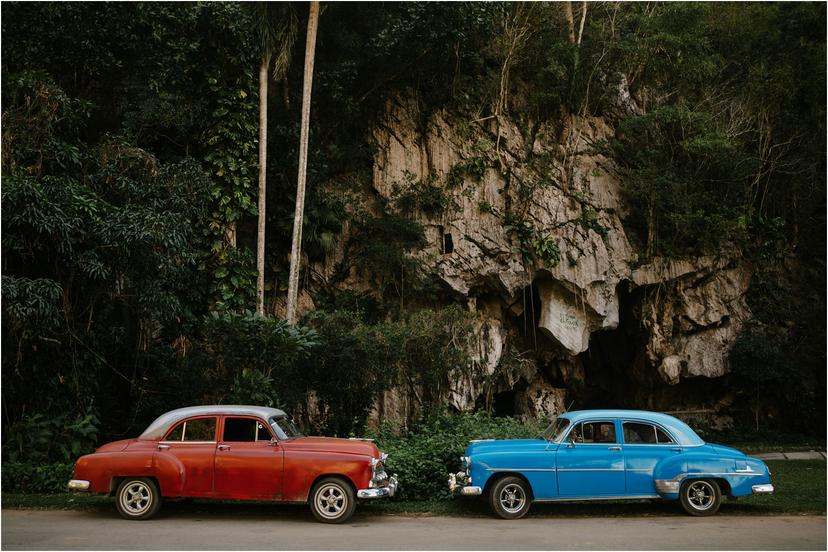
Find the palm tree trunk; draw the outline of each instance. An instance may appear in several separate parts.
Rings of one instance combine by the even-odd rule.
[[[267,104],[269,69],[271,56],[267,52],[262,58],[259,73],[259,170],[258,211],[257,254],[257,288],[256,311],[259,315],[264,315],[264,283],[265,261],[265,233],[266,211],[266,179],[267,157]]]
[[[295,214],[292,241],[286,312],[286,317],[288,324],[295,325],[297,321],[297,305],[299,278],[299,267],[301,255],[301,244],[307,165],[310,108],[316,35],[319,11],[319,2],[313,0],[310,4],[306,43],[301,124],[300,146]]]

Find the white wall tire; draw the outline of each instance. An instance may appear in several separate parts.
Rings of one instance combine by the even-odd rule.
[[[124,479],[118,486],[115,494],[117,510],[123,518],[133,520],[144,520],[153,517],[161,507],[161,496],[157,485],[152,479],[128,477]]]

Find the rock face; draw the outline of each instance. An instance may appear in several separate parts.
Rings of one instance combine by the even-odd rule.
[[[600,406],[579,404],[579,390],[594,384],[579,359],[590,354],[594,334],[619,330],[622,300],[638,315],[624,323],[635,326],[636,354],[623,369],[630,379],[657,394],[690,378],[717,378],[727,373],[727,351],[750,312],[744,299],[752,271],[735,256],[703,257],[680,260],[655,259],[634,268],[640,255],[631,245],[620,219],[624,210],[616,167],[600,146],[613,137],[613,130],[602,119],[571,117],[562,131],[546,125],[522,127],[505,117],[469,122],[445,112],[422,114],[413,98],[399,97],[388,102],[384,119],[374,130],[375,153],[371,183],[373,199],[422,224],[428,244],[416,256],[458,300],[473,309],[484,301],[497,306],[478,312],[475,370],[469,374],[452,373],[444,403],[459,412],[487,404],[493,394],[513,393],[513,415],[552,415],[564,409],[566,400],[575,400],[576,407]],[[401,194],[415,194],[423,182],[440,188],[448,199],[442,209],[404,209],[397,203]],[[391,410],[410,407],[410,400],[387,394],[377,406],[377,415],[394,418]],[[506,351],[523,351],[518,369],[508,363]],[[329,273],[332,262],[319,269]]]
[[[675,385],[684,377],[720,377],[728,372],[727,353],[743,324],[751,314],[744,298],[750,282],[751,270],[743,264],[732,265],[732,260],[724,259],[699,258],[695,262],[671,263],[659,260],[637,270],[632,277],[635,283],[666,282],[670,284],[668,292],[661,297],[656,293],[649,294],[642,308],[646,313],[643,323],[650,331],[646,348],[647,358],[654,364],[665,383]]]

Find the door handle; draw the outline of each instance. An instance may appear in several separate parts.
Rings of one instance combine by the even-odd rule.
[[[621,449],[621,447],[619,446],[612,446],[608,447],[608,450],[615,451],[620,451]]]
[[[218,450],[229,450],[231,449],[230,445],[222,444],[217,446]]]
[[[669,450],[676,452],[682,452],[683,450],[683,448],[681,447],[671,447],[671,449]]]
[[[158,450],[165,450],[170,448],[169,445],[164,444],[160,444],[157,446]]]

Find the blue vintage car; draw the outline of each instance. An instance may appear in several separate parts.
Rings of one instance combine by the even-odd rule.
[[[462,495],[486,495],[495,514],[507,519],[516,519],[525,516],[532,502],[636,499],[679,500],[685,511],[694,516],[707,516],[717,512],[723,495],[737,497],[755,493],[773,493],[769,469],[761,460],[750,458],[738,450],[720,445],[705,443],[688,425],[669,415],[644,411],[622,410],[586,410],[569,412],[558,417],[538,439],[471,441],[462,459],[465,469],[449,477],[449,488]]]

